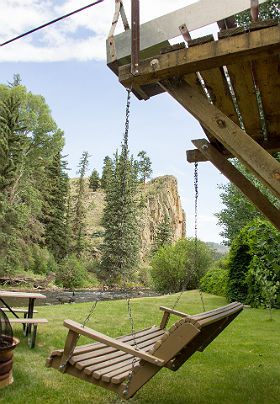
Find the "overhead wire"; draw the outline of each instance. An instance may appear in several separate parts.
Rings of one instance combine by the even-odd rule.
[[[71,12],[46,23],[37,27],[17,36],[4,42],[0,44],[1,47],[9,44],[18,40],[35,32],[54,24],[71,16],[94,6],[105,1],[106,0],[96,0],[96,1],[78,9]]]

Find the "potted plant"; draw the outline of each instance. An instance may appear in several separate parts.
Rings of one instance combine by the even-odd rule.
[[[16,347],[20,341],[13,336],[13,332],[8,318],[4,312],[0,308],[0,388],[6,387],[13,382],[13,375],[12,371],[13,361],[13,351]]]

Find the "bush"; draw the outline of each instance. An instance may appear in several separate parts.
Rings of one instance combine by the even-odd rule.
[[[227,296],[227,288],[229,271],[225,266],[226,261],[223,259],[213,265],[209,270],[203,277],[200,282],[200,286],[202,291],[212,294],[225,297]]]
[[[280,303],[280,232],[274,228],[271,224],[264,220],[260,219],[255,219],[243,228],[232,244],[229,257],[229,270],[228,297],[230,301],[238,300],[242,302],[256,307],[260,305],[279,307]]]
[[[198,287],[200,279],[205,273],[212,262],[211,252],[203,241],[198,240],[198,247],[197,264],[196,266],[195,251],[195,240],[190,238],[179,240],[175,245],[167,245],[160,248],[152,259],[151,264],[152,269],[151,274],[155,287],[159,292],[168,293],[168,292],[175,293],[180,291],[193,289]]]
[[[56,279],[56,283],[60,286],[67,288],[75,288],[83,286],[87,280],[87,272],[84,265],[75,255],[72,255],[62,260],[58,268]]]
[[[32,272],[36,274],[46,274],[50,272],[56,272],[57,268],[57,265],[55,260],[53,256],[48,250],[47,248],[41,248],[41,247],[37,245],[33,245],[31,250],[32,252],[33,262],[31,268]]]
[[[151,287],[152,285],[151,271],[151,267],[143,266],[141,268],[140,266],[137,272],[137,280],[140,285],[146,287]]]

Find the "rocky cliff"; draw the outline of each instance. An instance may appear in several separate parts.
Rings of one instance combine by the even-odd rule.
[[[148,256],[154,240],[159,224],[163,221],[165,214],[169,216],[173,238],[173,242],[185,236],[185,214],[182,208],[176,178],[172,176],[162,176],[154,179],[143,186],[141,191],[143,195],[144,205],[140,220],[141,236],[141,259],[144,260]],[[86,230],[90,251],[98,256],[98,252],[104,232],[102,225],[102,217],[105,204],[105,195],[103,190],[92,192],[87,186],[85,201],[87,215],[86,220],[87,229]],[[74,192],[76,181],[74,178],[71,182],[72,193]]]
[[[164,220],[165,214],[169,217],[172,231],[173,241],[176,241],[185,236],[186,226],[185,213],[182,208],[176,178],[172,176],[162,176],[154,179],[147,184],[143,191],[146,203],[143,211],[141,227],[141,241],[142,245],[141,252],[142,257],[145,258],[149,253],[155,237],[159,224]]]

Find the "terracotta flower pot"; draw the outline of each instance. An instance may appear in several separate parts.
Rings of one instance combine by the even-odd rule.
[[[0,388],[3,388],[13,383],[13,376],[12,372],[13,360],[13,351],[16,347],[20,341],[16,338],[13,338],[11,347],[0,349]]]

